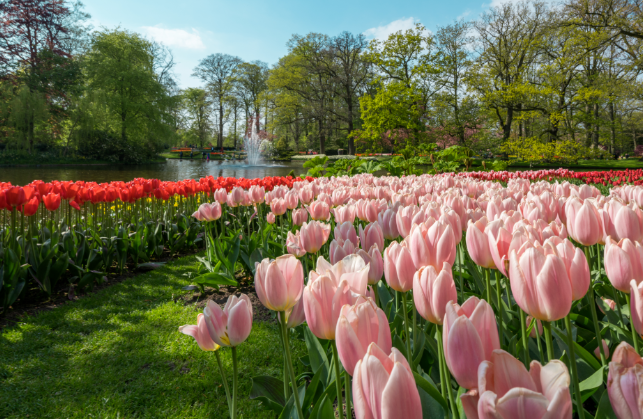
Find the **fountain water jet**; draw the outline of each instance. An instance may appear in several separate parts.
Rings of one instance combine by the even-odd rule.
[[[244,138],[244,146],[247,156],[248,163],[251,165],[257,165],[261,157],[261,150],[260,150],[262,142],[263,141],[259,134],[257,130],[257,125],[251,118],[251,128],[250,135]]]

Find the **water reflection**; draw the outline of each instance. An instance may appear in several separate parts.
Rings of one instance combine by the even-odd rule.
[[[47,182],[54,180],[80,180],[100,182],[119,181],[130,181],[135,178],[156,178],[161,180],[172,181],[191,178],[196,179],[211,175],[215,177],[256,178],[268,176],[286,176],[293,168],[296,175],[306,171],[302,168],[303,162],[299,161],[278,164],[274,163],[263,165],[250,165],[243,161],[212,161],[184,159],[185,160],[169,160],[165,163],[141,165],[137,166],[108,165],[96,166],[55,166],[23,167],[0,167],[0,182],[10,182],[16,185],[23,185],[37,179]]]

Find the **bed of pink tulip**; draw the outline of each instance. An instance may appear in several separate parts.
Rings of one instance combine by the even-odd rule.
[[[606,197],[595,186],[543,181],[530,182],[530,177],[507,173],[503,179],[475,174],[375,178],[371,175],[304,181],[266,191],[259,186],[214,192],[214,202],[202,204],[193,216],[206,224],[211,247],[218,240],[217,231],[239,224],[239,237],[255,233],[243,226],[251,225],[276,245],[260,248],[253,271],[256,294],[264,306],[278,314],[285,365],[281,377],[254,377],[251,398],[258,398],[282,417],[432,418],[465,417],[469,419],[643,418],[643,360],[639,353],[643,322],[643,220],[643,186],[613,187]],[[236,346],[242,344],[252,331],[252,307],[247,295],[232,296],[224,308],[210,302],[193,326],[182,326],[181,332],[193,336],[202,349],[217,352],[223,347],[232,347],[234,373],[231,390],[224,375],[231,417],[235,419],[238,407]],[[304,338],[309,354],[298,361],[307,371],[296,377],[290,350],[290,338]],[[209,266],[225,256],[220,250],[212,254]]]

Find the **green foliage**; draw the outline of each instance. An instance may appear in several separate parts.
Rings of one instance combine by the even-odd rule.
[[[580,159],[611,158],[610,154],[604,150],[588,148],[577,142],[568,140],[563,140],[552,142],[544,142],[538,138],[534,137],[510,139],[500,149],[509,155],[510,160],[526,161],[531,165],[536,162],[542,161],[548,163],[577,164]]]

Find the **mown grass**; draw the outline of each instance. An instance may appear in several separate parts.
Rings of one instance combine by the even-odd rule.
[[[74,302],[28,318],[0,333],[0,418],[228,418],[224,389],[214,355],[200,350],[192,338],[178,333],[178,325],[194,324],[199,310],[194,306],[177,297],[187,292],[180,289],[190,281],[182,274],[196,270],[196,258],[191,256],[175,260],[159,270],[137,276]],[[283,357],[276,323],[255,322],[250,338],[238,348],[240,359],[240,416],[247,418],[274,417],[274,413],[264,409],[259,402],[250,400],[251,376],[268,375],[280,377]],[[221,353],[228,379],[233,375],[230,349],[222,349]],[[294,360],[303,355],[305,350],[303,342],[294,340]]]

